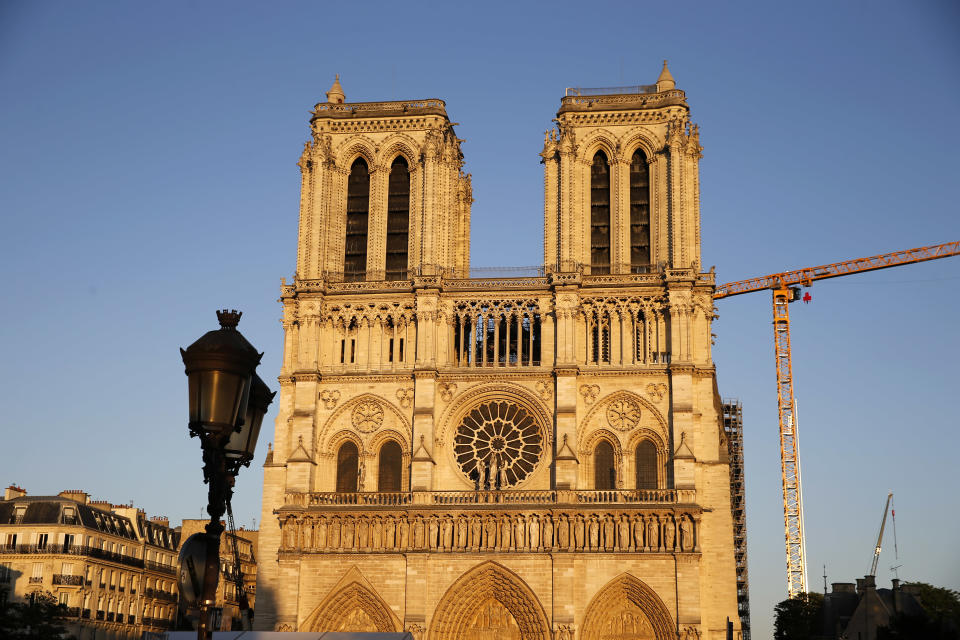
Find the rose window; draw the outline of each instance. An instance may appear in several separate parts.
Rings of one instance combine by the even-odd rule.
[[[502,488],[516,485],[522,481],[533,471],[543,452],[544,438],[541,430],[531,413],[522,407],[507,401],[488,401],[471,410],[462,420],[456,431],[453,446],[456,461],[465,475],[476,482],[482,470],[487,478],[491,470],[497,469],[496,486]]]

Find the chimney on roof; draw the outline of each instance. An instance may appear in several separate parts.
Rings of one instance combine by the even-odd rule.
[[[81,490],[63,490],[58,495],[63,498],[70,499],[82,504],[87,504],[88,500],[88,494]]]
[[[24,496],[28,493],[24,489],[16,485],[12,484],[6,488],[4,498],[6,500],[10,500]]]
[[[165,527],[169,527],[169,518],[166,516],[153,516],[148,519],[153,523]]]

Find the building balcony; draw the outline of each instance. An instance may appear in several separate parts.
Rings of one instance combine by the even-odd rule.
[[[64,611],[61,617],[70,618],[76,618],[80,616],[81,611],[79,607],[67,607]]]
[[[29,579],[29,584],[41,584],[43,581],[43,577],[41,576],[31,576]]]
[[[165,601],[170,602],[177,602],[178,598],[177,594],[167,592],[163,591],[156,591],[153,595],[156,599]]]
[[[94,547],[79,545],[70,545],[50,544],[40,547],[34,544],[25,544],[13,547],[5,546],[0,548],[0,555],[28,554],[33,555],[58,555],[85,556],[117,563],[138,568],[144,568],[144,560],[131,556],[117,553]]]
[[[91,610],[89,609],[83,609],[81,612],[80,617],[84,619],[89,619],[91,616]]]
[[[176,575],[177,571],[176,567],[172,565],[167,565],[148,560],[144,562],[144,567],[149,570],[170,575]]]
[[[115,614],[112,612],[108,612],[106,615],[106,621],[109,622],[113,622],[115,618]]]
[[[99,609],[96,613],[96,620],[100,620],[101,621],[105,619],[105,612]]]
[[[135,615],[131,614],[130,613],[127,617],[127,623],[130,624],[135,624]]]
[[[53,585],[74,586],[83,586],[83,577],[78,575],[53,574]]]

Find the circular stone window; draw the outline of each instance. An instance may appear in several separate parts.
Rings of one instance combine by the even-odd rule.
[[[497,486],[504,488],[518,485],[532,472],[540,459],[544,448],[544,438],[540,428],[530,412],[518,405],[507,401],[489,401],[479,405],[468,413],[457,427],[453,445],[454,454],[461,471],[473,481],[477,481],[480,469],[489,470],[494,463],[498,471]]]

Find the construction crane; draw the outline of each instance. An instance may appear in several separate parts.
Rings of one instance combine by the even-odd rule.
[[[891,491],[887,497],[877,541],[875,548],[871,566],[869,573],[866,575],[875,576],[879,558],[881,551],[881,547],[885,524],[889,507],[893,494]]]
[[[806,583],[801,484],[791,357],[789,304],[799,299],[799,285],[811,286],[813,281],[960,255],[960,241],[900,251],[786,272],[719,285],[712,297],[716,300],[767,289],[772,290],[774,338],[777,380],[779,427],[781,451],[781,465],[786,550],[788,598],[793,598],[807,591]]]

